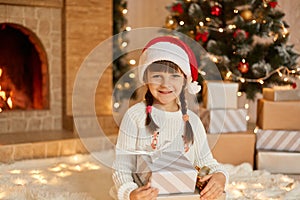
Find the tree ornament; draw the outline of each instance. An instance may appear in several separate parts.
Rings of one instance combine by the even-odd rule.
[[[278,2],[274,1],[269,2],[268,4],[271,8],[275,8],[278,4]]]
[[[201,40],[204,44],[208,39],[209,34],[206,30],[205,32],[200,32],[196,33],[195,38],[196,41],[200,41]]]
[[[257,23],[266,23],[267,21],[265,17],[265,13],[264,9],[260,8],[261,9],[256,9],[254,13],[254,17]]]
[[[202,15],[202,11],[200,6],[196,3],[192,3],[189,7],[188,12],[189,16],[196,17],[199,15]]]
[[[241,15],[242,18],[246,21],[247,21],[247,22],[252,20],[253,18],[253,16],[252,11],[247,9],[248,10],[243,10],[240,15]]]
[[[296,89],[297,87],[297,83],[295,82],[293,82],[291,86],[292,86],[293,89]]]
[[[222,12],[222,8],[218,5],[214,5],[211,9],[211,14],[215,16],[220,16]]]
[[[172,11],[178,13],[178,14],[182,14],[184,11],[182,5],[183,4],[177,3],[176,5],[172,6]]]
[[[233,34],[233,38],[237,40],[238,41],[242,41],[246,39],[248,39],[249,35],[250,34],[246,31],[241,29],[237,29]]]
[[[244,61],[239,62],[238,66],[238,70],[242,73],[247,73],[249,70],[249,63],[248,63],[243,60]]]
[[[256,63],[252,64],[251,69],[252,73],[255,79],[256,78],[260,78],[265,76],[269,74],[271,71],[272,70],[271,65],[264,60],[262,60]]]
[[[166,19],[165,23],[165,27],[169,29],[173,29],[172,30],[176,29],[176,28],[178,24],[177,25],[177,20],[171,16],[168,16]]]

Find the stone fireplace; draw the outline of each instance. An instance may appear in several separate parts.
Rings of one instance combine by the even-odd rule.
[[[29,47],[15,57],[15,50],[9,51],[0,47],[0,66],[1,70],[0,85],[0,135],[13,133],[40,132],[60,130],[76,131],[73,126],[72,98],[78,94],[73,94],[73,87],[76,75],[82,63],[92,50],[101,42],[112,36],[112,0],[93,1],[69,0],[0,0],[0,37],[4,37],[3,41],[8,42],[14,33],[22,42],[14,41],[8,44],[9,48],[22,49],[25,43]],[[112,116],[111,102],[112,90],[112,67],[108,67],[99,81],[95,96],[96,103],[95,107],[98,121],[107,135],[116,134],[117,127]],[[85,111],[84,105],[88,105],[91,100],[85,99],[78,111],[87,122],[85,125],[89,126],[89,116]],[[87,78],[95,76],[92,70]],[[12,85],[17,85],[14,90],[19,92],[13,92]],[[28,62],[24,65],[25,57]],[[1,93],[6,95],[1,98]],[[17,102],[17,96],[21,103]],[[5,84],[11,86],[6,88]],[[21,90],[20,85],[24,86]],[[12,107],[9,106],[12,101]],[[8,80],[12,80],[10,84]]]
[[[4,94],[0,98],[1,111],[0,116],[0,133],[25,132],[47,130],[57,130],[62,129],[63,114],[62,109],[63,102],[62,97],[62,39],[62,9],[49,4],[48,6],[29,6],[22,3],[14,5],[11,0],[9,4],[0,4],[0,39],[1,43],[0,52],[0,93]],[[9,103],[13,104],[10,107]]]
[[[34,110],[49,109],[48,64],[46,53],[40,41],[35,34],[23,26],[11,23],[0,23],[0,92],[0,112],[3,112],[11,110]]]

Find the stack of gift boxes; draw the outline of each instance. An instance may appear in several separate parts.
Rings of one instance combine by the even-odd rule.
[[[244,108],[238,108],[238,98],[237,94],[238,90],[238,83],[219,81],[204,81],[202,94],[203,96],[203,105],[200,106],[200,118],[206,130],[208,141],[214,156],[219,162],[236,165],[247,162],[253,165],[255,149],[255,135],[252,130],[247,130],[247,110]]]
[[[256,144],[257,154],[257,169],[265,169],[271,172],[278,173],[294,173],[292,174],[300,173],[299,162],[300,164],[300,117],[299,119],[300,111],[300,89],[295,89],[282,86],[272,88],[263,88],[263,98],[258,100],[257,111],[257,127],[256,134],[257,140]]]

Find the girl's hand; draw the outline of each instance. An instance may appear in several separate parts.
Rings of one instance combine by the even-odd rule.
[[[209,180],[207,184],[204,189],[200,192],[201,197],[200,198],[201,200],[216,199],[221,196],[224,190],[226,181],[226,178],[224,174],[220,172],[216,172],[218,173],[210,174],[205,176],[200,179],[200,182],[203,182]]]
[[[151,186],[149,181],[147,184],[134,190],[130,193],[130,200],[156,200],[158,193],[158,189],[154,188],[151,187]]]

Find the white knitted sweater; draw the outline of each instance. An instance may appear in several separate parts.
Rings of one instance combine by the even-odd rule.
[[[146,106],[144,102],[140,102],[129,109],[125,114],[121,123],[116,148],[116,159],[114,163],[114,168],[113,179],[117,192],[118,199],[123,200],[129,200],[129,196],[130,192],[137,188],[137,184],[133,182],[133,178],[131,172],[135,169],[136,161],[136,156],[131,156],[122,154],[122,151],[134,151],[138,150],[149,151],[152,140],[152,133],[145,127],[146,111]],[[182,118],[182,114],[180,110],[175,112],[168,112],[158,109],[153,106],[152,109],[152,116],[154,120],[160,128],[159,133],[157,149],[159,150],[164,144],[168,143],[167,151],[184,151],[184,143],[182,138],[184,127],[184,122]],[[207,142],[206,133],[202,123],[197,115],[188,109],[189,120],[194,133],[194,143],[185,155],[191,162],[195,166],[207,166],[211,169],[210,173],[217,172],[223,172],[228,181],[228,175],[224,168],[213,158]]]

